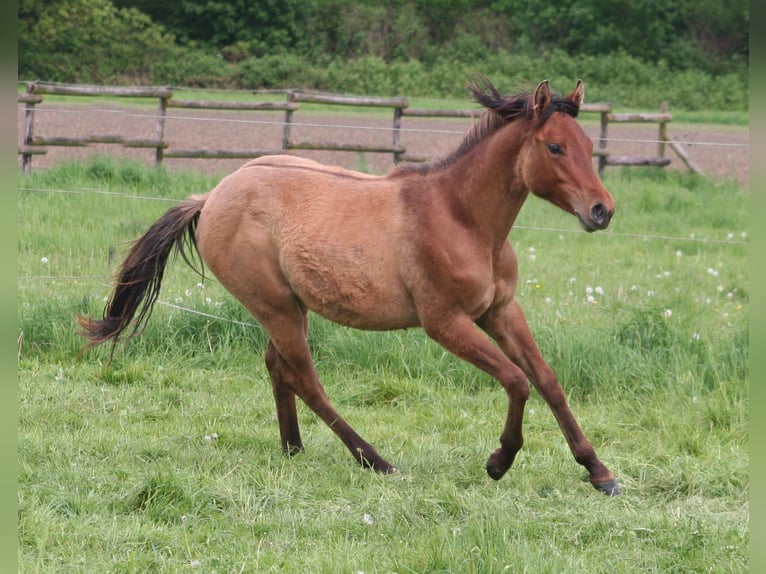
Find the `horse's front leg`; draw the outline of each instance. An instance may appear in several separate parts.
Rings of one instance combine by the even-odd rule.
[[[521,307],[514,299],[510,304],[498,309],[492,309],[477,322],[492,337],[496,340],[501,348],[510,359],[521,368],[550,407],[566,439],[576,461],[588,470],[591,484],[597,489],[611,496],[620,495],[620,489],[614,476],[600,460],[578,424],[568,404],[563,390],[553,371],[543,358],[529,328]]]
[[[450,318],[439,314],[439,319],[432,322],[424,322],[423,326],[428,335],[449,351],[487,373],[499,381],[505,390],[508,397],[509,405],[506,421],[500,439],[501,446],[489,458],[486,468],[489,475],[496,480],[500,479],[511,466],[517,453],[523,445],[522,426],[524,408],[529,395],[529,387],[525,373],[496,347],[487,338],[468,316],[460,314]]]

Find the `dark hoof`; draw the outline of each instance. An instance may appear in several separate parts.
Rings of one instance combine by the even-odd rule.
[[[392,465],[383,459],[378,457],[374,459],[361,456],[360,457],[359,461],[363,468],[374,470],[376,472],[382,474],[391,474],[397,472],[397,468]]]
[[[489,476],[494,480],[500,480],[504,475],[507,471],[507,469],[501,469],[497,467],[491,457],[487,462],[486,466],[486,470]]]
[[[389,474],[393,474],[398,472],[398,469],[396,467],[389,464],[385,464],[387,465],[383,468],[375,468],[376,472],[387,475]]]
[[[304,447],[300,444],[294,445],[296,444],[291,444],[284,448],[283,447],[283,451],[286,456],[291,457],[296,455],[304,451]]]
[[[609,496],[618,496],[622,493],[616,479],[612,479],[607,481],[601,482],[593,482],[592,484],[595,489],[600,491]]]

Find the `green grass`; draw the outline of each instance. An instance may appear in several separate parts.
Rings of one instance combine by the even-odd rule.
[[[281,454],[271,391],[262,357],[267,339],[246,312],[210,277],[203,281],[179,261],[169,267],[160,301],[222,318],[216,319],[159,304],[144,334],[117,348],[110,364],[108,347],[82,354],[72,318],[74,312],[99,313],[121,251],[175,200],[211,187],[213,178],[97,159],[85,165],[69,164],[19,179],[19,555],[21,572],[596,572],[747,572],[749,535],[747,194],[740,186],[668,171],[641,169],[608,172],[605,180],[619,207],[611,229],[591,235],[579,232],[576,220],[538,199],[528,200],[511,235],[520,259],[519,297],[544,354],[561,379],[580,424],[623,486],[623,496],[612,500],[591,488],[543,401],[533,391],[525,416],[525,445],[509,474],[496,484],[483,471],[484,459],[496,446],[506,408],[505,395],[496,383],[431,342],[418,330],[386,333],[358,332],[313,317],[310,338],[319,373],[336,407],[400,472],[386,477],[359,469],[332,432],[301,404],[299,411],[307,452],[288,460]]]

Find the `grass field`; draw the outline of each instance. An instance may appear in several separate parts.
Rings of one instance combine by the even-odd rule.
[[[85,165],[69,164],[19,179],[19,572],[505,572],[522,573],[747,572],[749,535],[747,193],[742,187],[677,173],[644,169],[608,172],[605,182],[618,203],[611,229],[591,235],[581,232],[574,218],[533,197],[510,234],[520,258],[520,299],[541,348],[564,385],[581,426],[623,487],[623,496],[611,499],[595,491],[575,461],[544,402],[533,391],[525,418],[525,444],[508,476],[495,483],[484,472],[485,457],[496,447],[506,408],[505,394],[495,382],[432,344],[419,330],[371,334],[340,328],[314,316],[309,336],[319,372],[335,406],[400,472],[387,477],[359,469],[332,432],[304,407],[299,410],[307,452],[287,460],[281,453],[270,385],[262,358],[266,338],[245,311],[212,278],[201,279],[179,261],[168,270],[159,304],[145,333],[114,351],[100,347],[82,356],[72,317],[75,312],[99,313],[111,275],[125,247],[176,200],[209,189],[214,178],[157,170],[101,158]]]

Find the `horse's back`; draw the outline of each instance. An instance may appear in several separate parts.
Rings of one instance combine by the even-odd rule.
[[[402,275],[402,266],[409,253],[407,233],[411,232],[405,224],[397,183],[385,177],[372,176],[291,156],[268,156],[249,162],[225,178],[211,192],[200,217],[197,233],[198,245],[206,263],[223,284],[240,299],[259,296],[274,297],[281,290],[289,289],[303,304],[334,321],[351,326],[370,329],[387,329],[417,325],[417,317]]]

